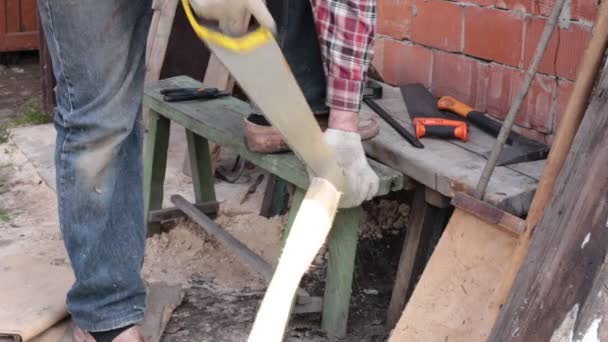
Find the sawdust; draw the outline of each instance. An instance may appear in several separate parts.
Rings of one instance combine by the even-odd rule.
[[[42,180],[35,169],[24,154],[19,151],[13,143],[0,144],[0,256],[21,253],[43,256],[53,264],[69,264],[58,225],[56,194]],[[261,289],[265,284],[258,276],[236,258],[224,247],[213,238],[208,236],[200,227],[186,220],[178,221],[170,232],[155,236],[147,240],[145,264],[142,273],[148,281],[164,281],[171,284],[181,284],[185,287],[191,286],[191,279],[196,275],[210,277],[224,286],[238,288],[245,286]],[[276,263],[284,218],[280,217],[269,219],[258,216],[254,204],[240,205],[239,201],[246,186],[234,185],[234,191],[223,191],[222,210],[215,221],[272,264]],[[258,192],[251,199],[258,200]]]
[[[167,233],[154,236],[147,241],[146,255],[143,273],[146,279],[160,281],[190,285],[194,275],[203,276],[214,279],[219,283],[232,288],[239,288],[247,286],[251,288],[261,289],[266,285],[260,277],[247,266],[241,262],[225,247],[196,224],[184,220],[179,222],[176,226]],[[275,264],[278,254],[282,225],[281,218],[267,219],[251,213],[225,211],[221,211],[219,217],[214,221],[224,228],[271,264]]]

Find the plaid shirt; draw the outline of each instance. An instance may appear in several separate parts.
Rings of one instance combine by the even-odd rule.
[[[359,112],[361,105],[363,88],[367,72],[373,53],[372,46],[375,34],[376,14],[376,0],[310,0],[312,6],[327,78],[327,105],[332,108],[349,111]]]

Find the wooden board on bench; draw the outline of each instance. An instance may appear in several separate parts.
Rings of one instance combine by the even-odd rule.
[[[160,81],[150,85],[145,91],[144,102],[146,106],[195,133],[223,147],[231,149],[246,159],[300,188],[307,188],[309,180],[304,164],[292,153],[270,154],[261,154],[249,151],[244,143],[243,118],[251,112],[249,104],[235,98],[231,97],[205,102],[196,101],[174,102],[169,103],[162,100],[161,89],[181,87],[202,87],[203,84],[188,77],[181,76]],[[403,188],[404,177],[401,173],[370,159],[370,164],[380,179],[379,196]]]

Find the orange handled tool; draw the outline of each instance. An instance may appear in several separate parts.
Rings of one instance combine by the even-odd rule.
[[[466,118],[470,122],[492,136],[497,137],[501,129],[502,124],[488,117],[483,113],[478,111],[450,96],[443,96],[438,100],[437,107],[441,110],[447,110]],[[512,145],[512,136],[508,136],[507,143]]]
[[[419,139],[422,137],[434,137],[446,139],[458,139],[466,142],[468,138],[468,128],[466,123],[461,121],[438,118],[415,118],[414,121],[416,138]]]

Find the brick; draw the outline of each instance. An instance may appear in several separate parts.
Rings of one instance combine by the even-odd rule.
[[[534,0],[496,0],[496,7],[506,9],[519,11],[527,13],[534,13]]]
[[[408,42],[401,42],[384,38],[376,39],[375,48],[375,56],[372,63],[384,81],[393,85],[401,85],[411,83],[421,83],[428,87],[430,83],[432,56],[431,50]]]
[[[416,0],[416,14],[413,19],[412,24],[412,40],[417,43],[450,51],[462,51],[462,28],[463,8],[456,3],[437,0]]]
[[[472,58],[461,55],[448,53],[437,50],[433,52],[434,58],[431,90],[437,96],[451,95],[480,111],[485,111],[486,106],[485,102],[488,77],[488,65]]]
[[[377,32],[381,35],[387,35],[397,39],[409,39],[411,35],[411,27],[413,12],[413,0],[377,0]]]
[[[484,8],[474,7],[470,6],[465,9],[465,24],[464,51],[466,54],[515,66],[518,66],[521,60],[522,35],[524,23],[521,13]]]
[[[569,2],[570,8],[569,15],[571,17],[567,19],[579,20],[594,21],[596,16],[599,4],[598,0],[572,0]],[[536,0],[534,8],[532,13],[539,14],[546,16],[549,16],[552,10],[556,0]]]
[[[557,28],[553,33],[546,51],[539,67],[540,72],[558,76],[572,80],[576,77],[576,71],[591,37],[591,33],[590,29],[582,25],[574,23],[570,23],[569,27],[563,29]],[[526,19],[526,39],[524,53],[524,66],[527,67],[531,62],[546,22],[544,18],[535,17]]]
[[[537,75],[534,79],[518,113],[515,123],[520,126],[538,131],[542,133],[551,133],[553,128],[554,108],[554,95],[556,86],[553,78],[542,75]],[[517,95],[524,78],[524,72],[520,70],[494,63],[489,66],[489,80],[487,96],[487,112],[492,116],[503,121]]]
[[[570,95],[573,89],[574,83],[569,81],[563,80],[559,80],[558,83],[557,96],[555,123],[553,131],[556,132],[559,127],[563,115]]]
[[[573,0],[571,7],[571,11],[572,19],[594,21],[598,10],[599,4],[598,0]]]
[[[460,0],[457,2],[462,3],[468,3],[475,4],[480,6],[487,7],[495,6],[496,2],[496,0]]]

